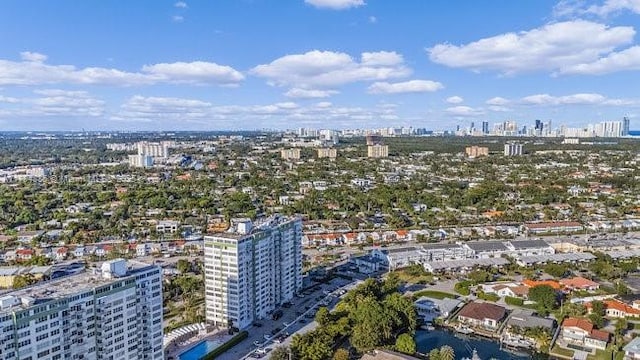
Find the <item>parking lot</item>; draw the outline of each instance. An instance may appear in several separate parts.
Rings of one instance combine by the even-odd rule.
[[[318,284],[306,295],[292,299],[290,307],[281,307],[282,317],[276,321],[269,319],[258,320],[255,325],[247,329],[249,337],[216,359],[225,360],[250,359],[249,356],[267,358],[268,352],[280,343],[288,343],[294,334],[312,323],[318,306],[327,306],[331,307],[337,303],[337,296],[328,295],[333,290],[338,290],[346,285],[352,284],[354,282],[340,278],[336,278],[326,284]],[[266,354],[256,353],[257,349],[267,349]]]

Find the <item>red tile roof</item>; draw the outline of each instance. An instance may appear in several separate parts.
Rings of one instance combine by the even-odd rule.
[[[582,319],[576,318],[568,318],[563,321],[562,325],[563,329],[565,327],[576,327],[581,329],[589,333],[593,330],[593,326],[594,326],[590,321]]]
[[[582,277],[573,277],[575,278],[568,279],[564,279],[560,280],[560,284],[572,288],[581,288],[581,289],[594,287],[598,287],[599,285],[598,283]]]
[[[556,281],[552,280],[545,280],[539,281],[527,279],[522,281],[522,284],[530,288],[537,286],[543,285],[547,285],[551,287],[556,290],[557,290],[561,289],[561,285]]]

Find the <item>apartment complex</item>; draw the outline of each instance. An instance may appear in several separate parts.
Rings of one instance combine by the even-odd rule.
[[[523,148],[522,144],[516,143],[506,143],[504,146],[504,156],[518,156],[522,155]]]
[[[317,150],[317,154],[318,158],[326,158],[335,159],[337,156],[337,149],[335,148],[320,148],[318,149]]]
[[[224,326],[232,325],[239,328],[250,326],[254,320],[265,318],[281,304],[292,299],[302,287],[302,223],[300,218],[275,215],[254,224],[248,219],[237,219],[232,221],[232,226],[228,232],[214,236],[205,236],[205,269],[206,315],[207,321],[215,325]]]
[[[171,143],[164,141],[157,143],[143,141],[136,143],[136,147],[139,155],[146,155],[151,156],[157,158],[167,158],[169,155],[169,148]]]
[[[301,150],[298,148],[290,148],[288,149],[282,149],[281,152],[281,158],[285,160],[296,160],[300,159]]]
[[[465,152],[467,156],[475,158],[476,157],[484,156],[488,156],[489,152],[489,148],[487,147],[471,146],[465,148]]]
[[[388,147],[389,146],[385,145],[375,144],[377,145],[372,145],[367,147],[367,156],[371,158],[379,158],[388,157]]]
[[[162,286],[161,269],[156,266],[119,259],[103,263],[101,268],[10,292],[0,298],[0,359],[44,360],[69,359],[116,359],[157,360],[165,358],[162,347],[163,330],[162,325]]]

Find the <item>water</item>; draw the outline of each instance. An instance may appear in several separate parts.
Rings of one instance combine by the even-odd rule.
[[[221,343],[217,341],[203,340],[189,349],[178,356],[178,360],[199,360],[207,354],[215,349],[221,345]]]
[[[470,358],[474,348],[482,360],[488,360],[492,358],[503,360],[512,360],[529,359],[532,357],[525,352],[519,353],[501,350],[499,343],[486,339],[464,335],[455,334],[452,332],[441,330],[435,330],[433,331],[417,331],[415,339],[417,344],[417,348],[420,353],[427,353],[434,348],[438,348],[444,345],[448,345],[453,348],[457,359],[461,359],[465,357]]]

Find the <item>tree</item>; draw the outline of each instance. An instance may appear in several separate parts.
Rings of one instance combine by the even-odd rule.
[[[565,265],[555,264],[546,264],[543,269],[546,273],[557,278],[563,277],[567,272],[568,270],[566,266]]]
[[[275,360],[289,360],[289,348],[288,348],[284,346],[276,346],[271,353],[270,358],[270,359]]]
[[[447,345],[445,345],[441,347],[439,352],[440,360],[455,360],[455,353],[452,347]]]
[[[191,266],[190,262],[184,259],[181,259],[177,261],[176,266],[177,270],[182,274],[184,274],[190,271],[191,267]]]
[[[557,305],[557,294],[554,288],[548,285],[539,285],[532,287],[529,291],[528,298],[538,304],[538,308],[544,310],[548,311],[554,309]]]
[[[315,321],[321,326],[327,326],[330,322],[330,313],[329,311],[326,307],[322,306],[324,307],[320,307],[316,313],[315,317]]]
[[[13,278],[13,289],[18,289],[26,287],[36,282],[36,280],[33,276],[32,274],[27,274],[23,275],[18,275]]]
[[[604,327],[605,304],[601,301],[593,301],[591,304],[591,313],[589,314],[589,318],[594,325],[598,328]]]
[[[404,333],[397,337],[395,348],[398,351],[409,355],[413,355],[416,351],[416,345],[415,341],[412,336],[406,333]]]
[[[333,356],[333,360],[349,360],[349,355],[350,357],[349,351],[343,348],[337,349]]]
[[[618,319],[615,325],[615,334],[621,336],[625,333],[628,327],[628,322],[625,318],[621,318],[619,319]]]
[[[428,354],[428,359],[431,360],[441,360],[440,353],[440,349],[436,348],[434,349],[432,349]]]

